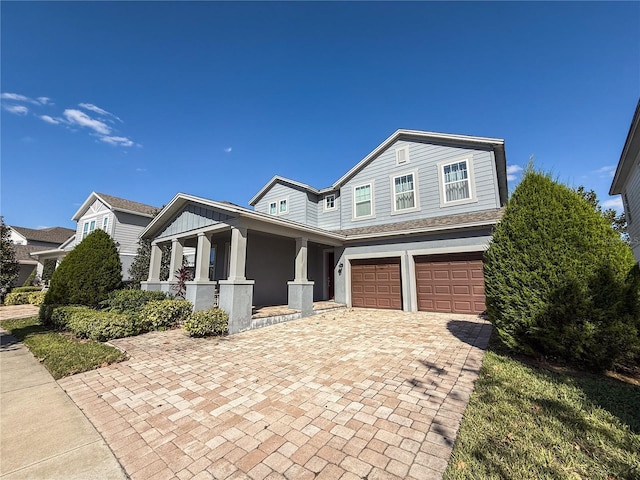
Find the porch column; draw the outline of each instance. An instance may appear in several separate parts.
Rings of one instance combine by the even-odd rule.
[[[190,301],[194,306],[194,311],[211,309],[215,305],[215,293],[217,282],[209,280],[209,270],[211,250],[211,234],[200,232],[197,238],[197,246],[195,264],[195,277],[193,281],[186,282],[186,299]]]
[[[220,292],[220,308],[229,315],[229,324],[228,329],[230,334],[238,333],[250,329],[251,325],[254,280],[247,280],[245,276],[247,244],[247,229],[242,227],[232,227],[231,233],[230,266],[228,280],[219,280]]]
[[[195,269],[195,281],[209,281],[209,270],[211,250],[211,234],[199,233],[197,237],[197,247]]]
[[[150,264],[148,278],[148,282],[159,282],[160,280],[161,261],[162,255],[162,251],[159,245],[155,242],[151,243]]]
[[[307,272],[307,261],[308,239],[304,237],[297,237],[296,242],[295,273],[295,277],[293,281],[288,282],[288,307],[292,309],[300,310],[304,316],[313,313],[313,290],[314,282],[308,281]]]
[[[171,258],[170,263],[169,280],[177,280],[176,271],[182,267],[183,261],[183,244],[181,239],[173,239],[172,242]]]

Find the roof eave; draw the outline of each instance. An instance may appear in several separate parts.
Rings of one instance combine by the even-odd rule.
[[[346,242],[358,240],[365,240],[371,238],[387,237],[413,235],[425,233],[435,233],[443,231],[447,231],[465,229],[470,229],[484,227],[491,227],[499,223],[499,219],[489,221],[475,222],[446,226],[423,227],[419,228],[366,234],[354,235],[346,235]]]
[[[627,179],[634,162],[640,151],[640,133],[638,133],[640,122],[640,100],[639,98],[630,126],[616,170],[608,195],[616,195],[622,193]]]
[[[321,191],[309,185],[277,175],[274,175],[260,190],[256,195],[249,200],[249,205],[254,206],[264,195],[270,189],[277,183],[280,182],[291,185],[296,186],[312,193],[317,194],[321,193]]]

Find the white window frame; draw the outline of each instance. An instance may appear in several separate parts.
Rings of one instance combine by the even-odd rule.
[[[374,181],[369,182],[360,184],[352,186],[352,195],[353,199],[352,204],[352,220],[356,221],[361,220],[375,218],[375,214],[374,201],[375,194]],[[360,188],[370,186],[370,197],[369,201],[371,205],[371,210],[370,215],[356,216],[357,211],[356,196],[356,189]]]
[[[109,218],[110,217],[107,216],[103,217],[102,228],[105,232],[107,232],[109,223]]]
[[[410,163],[409,150],[409,146],[404,146],[395,149],[395,157],[396,165],[399,166],[405,165],[409,163]],[[400,156],[401,152],[404,152],[404,156],[405,160],[404,161],[400,161]]]
[[[268,213],[271,215],[277,215],[278,213],[278,202],[276,201],[269,203],[269,208]],[[272,208],[273,206],[273,210],[272,212]]]
[[[82,235],[82,239],[86,238],[86,236],[88,236],[89,231],[88,233],[89,222],[87,221],[86,220],[83,224]]]
[[[336,209],[336,203],[337,199],[335,193],[333,194],[328,194],[324,196],[323,203],[324,208],[322,209],[325,211],[332,211]],[[329,207],[327,204],[331,197],[333,206]]]
[[[280,215],[284,215],[288,214],[288,207],[289,201],[288,203],[289,198],[287,197],[285,198],[281,198],[278,202],[277,214]],[[285,210],[283,212],[281,209],[283,201],[285,206]]]
[[[629,201],[628,202],[628,197],[626,191],[622,193],[622,197],[623,209],[625,213],[627,224],[630,225],[633,223]]]
[[[440,162],[437,164],[438,172],[438,177],[440,193],[440,207],[446,207],[460,205],[477,202],[473,164],[473,155],[467,155],[467,156],[455,158]],[[467,166],[467,180],[469,187],[469,197],[464,199],[448,201],[446,199],[446,194],[444,178],[444,167],[461,162],[466,162]]]
[[[418,187],[418,182],[417,175],[415,171],[410,171],[395,175],[390,175],[390,187],[391,193],[392,211],[391,209],[392,214],[400,214],[418,211],[420,210],[419,202]],[[400,177],[406,176],[411,175],[413,179],[414,206],[412,207],[401,209],[397,209],[396,201],[395,180]]]

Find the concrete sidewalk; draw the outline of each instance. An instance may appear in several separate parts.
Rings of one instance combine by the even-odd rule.
[[[5,331],[0,328],[0,479],[127,479],[120,465],[100,435],[81,411],[70,399],[42,365],[36,360],[28,349]]]

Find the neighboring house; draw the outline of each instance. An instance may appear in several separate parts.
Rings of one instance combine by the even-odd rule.
[[[640,263],[640,101],[639,99],[631,124],[615,174],[609,193],[611,195],[621,195],[628,227],[628,233],[636,261]]]
[[[15,226],[9,226],[10,235],[9,239],[15,246],[16,258],[20,266],[19,275],[14,283],[14,286],[22,286],[23,284],[37,266],[37,261],[29,254],[46,248],[57,248],[67,240],[74,234],[73,230],[61,227],[55,227],[39,229],[33,229]],[[40,269],[37,273],[41,276],[42,270]]]
[[[77,228],[73,237],[58,248],[39,252],[31,254],[42,265],[47,258],[55,258],[58,262],[88,235],[96,229],[101,229],[107,232],[113,239],[118,249],[122,265],[123,280],[129,280],[128,270],[135,257],[138,246],[138,237],[159,209],[156,207],[101,193],[92,192],[76,212],[72,219],[77,222]]]
[[[332,185],[322,190],[276,175],[249,201],[254,209],[178,193],[144,230],[140,238],[153,240],[149,279],[142,288],[168,290],[176,278],[164,282],[160,278],[161,245],[170,243],[172,250],[171,273],[182,260],[185,247],[196,249],[195,279],[187,284],[187,296],[199,310],[214,305],[214,293],[219,292],[219,306],[230,314],[229,331],[234,333],[259,326],[252,318],[252,306],[287,305],[305,315],[313,313],[313,301],[333,299],[348,306],[464,313],[479,313],[485,310],[482,257],[508,198],[504,141],[500,139],[404,130],[398,130]]]

